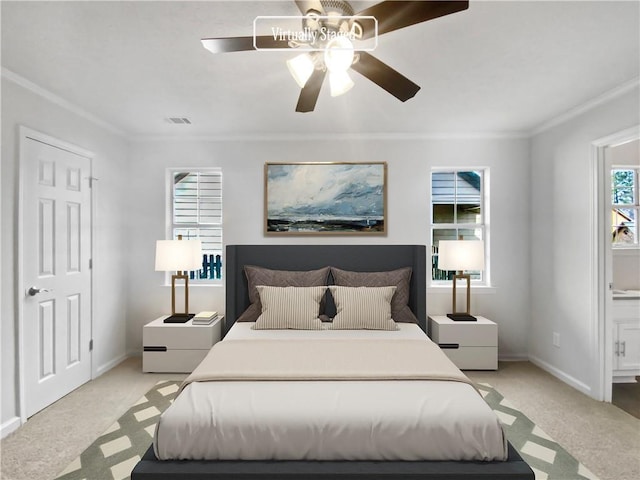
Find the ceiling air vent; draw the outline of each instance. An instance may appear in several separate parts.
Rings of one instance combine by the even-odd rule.
[[[188,118],[184,117],[169,117],[165,119],[168,123],[175,124],[191,124],[191,122]]]

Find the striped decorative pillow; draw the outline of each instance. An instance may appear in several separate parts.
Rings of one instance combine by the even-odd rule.
[[[329,286],[332,295],[336,306],[337,313],[332,322],[332,329],[359,329],[382,330],[397,330],[398,327],[391,316],[391,300],[397,287],[393,286],[379,287],[355,287]]]
[[[290,329],[311,330],[322,329],[322,323],[319,318],[320,302],[326,292],[327,286],[303,287],[276,287],[260,285],[256,287],[258,291],[262,308],[262,312],[252,327],[254,329]]]

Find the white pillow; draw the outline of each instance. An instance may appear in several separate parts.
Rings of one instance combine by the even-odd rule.
[[[262,312],[251,329],[290,329],[311,330],[322,329],[322,323],[319,318],[320,301],[326,292],[327,286],[303,287],[277,287],[260,285],[256,287],[259,294],[262,307]]]
[[[358,329],[381,330],[397,330],[398,328],[391,316],[391,300],[397,287],[393,286],[379,287],[357,287],[329,286],[332,295],[336,306],[337,313],[332,322],[332,329]]]

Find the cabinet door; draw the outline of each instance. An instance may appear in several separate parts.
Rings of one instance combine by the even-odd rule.
[[[636,322],[620,322],[618,325],[618,338],[619,344],[617,350],[619,354],[617,357],[617,370],[635,370],[640,369],[640,323]]]

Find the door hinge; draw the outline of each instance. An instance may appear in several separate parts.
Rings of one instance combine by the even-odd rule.
[[[89,351],[92,351],[93,349],[93,339],[91,339],[89,343]]]
[[[93,262],[91,257],[89,260],[89,269],[92,269],[93,267]]]

